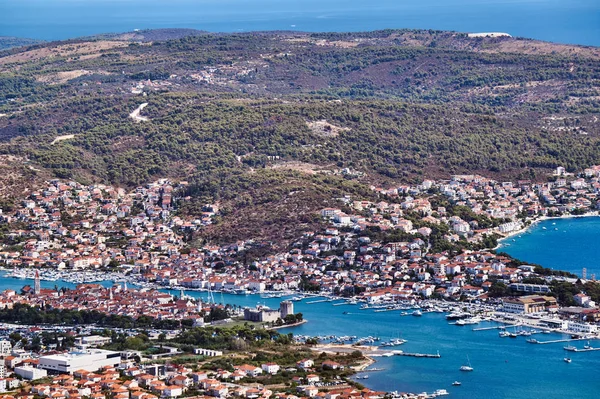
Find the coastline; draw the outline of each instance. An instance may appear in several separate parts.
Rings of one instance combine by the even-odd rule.
[[[304,320],[292,324],[288,324],[280,326],[276,326],[265,328],[268,330],[276,330],[294,327],[299,326],[308,322],[308,320],[304,319]]]
[[[531,223],[521,229],[506,233],[503,237],[498,240],[498,245],[490,249],[494,250],[498,250],[502,248],[503,242],[517,235],[523,234],[541,222],[550,220],[569,219],[583,218],[596,217],[600,217],[600,211],[591,211],[581,215],[574,215],[570,214],[558,216],[541,216],[534,219],[525,220],[531,222]]]
[[[372,357],[368,355],[370,355],[377,351],[377,347],[372,347],[361,345],[339,344],[319,344],[309,348],[313,351],[329,353],[333,354],[342,352],[347,353],[355,351],[360,351],[363,357],[365,358],[359,365],[351,367],[351,369],[357,372],[365,371],[370,366],[376,363],[376,360]]]

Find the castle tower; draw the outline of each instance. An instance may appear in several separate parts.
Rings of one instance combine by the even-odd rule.
[[[294,306],[292,301],[283,301],[281,302],[280,303],[280,316],[283,320],[287,315],[294,314]]]
[[[38,270],[36,270],[34,282],[34,294],[36,295],[40,295],[41,291],[40,279]]]

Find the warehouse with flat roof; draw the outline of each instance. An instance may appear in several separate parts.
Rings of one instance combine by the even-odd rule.
[[[47,370],[49,374],[60,374],[65,373],[72,374],[73,372],[81,369],[92,372],[96,371],[106,366],[117,366],[120,362],[120,353],[112,351],[97,349],[94,350],[80,351],[43,356],[39,358],[39,368]]]

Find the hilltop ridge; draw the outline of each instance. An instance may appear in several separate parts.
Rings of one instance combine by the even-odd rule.
[[[543,181],[559,165],[572,172],[600,163],[598,112],[600,108],[600,48],[571,46],[510,37],[470,37],[464,33],[423,30],[392,30],[352,33],[259,32],[239,34],[214,34],[191,30],[156,30],[75,39],[11,49],[0,53],[0,152],[12,158],[5,165],[29,177],[20,180],[35,182],[35,176],[69,178],[84,182],[102,182],[131,187],[164,177],[189,180],[192,200],[184,211],[197,212],[202,203],[223,202],[222,227],[210,233],[235,239],[237,231],[261,231],[264,237],[295,236],[294,224],[312,225],[317,210],[328,205],[332,198],[349,194],[369,197],[371,185],[389,186],[464,173],[477,173],[499,179],[530,179]],[[134,118],[134,110],[147,102]]]

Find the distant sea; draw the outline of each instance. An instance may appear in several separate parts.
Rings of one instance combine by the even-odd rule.
[[[330,0],[76,0],[0,0],[0,36],[26,37],[47,40],[57,40],[103,33],[131,31],[135,29],[174,28],[191,28],[215,32],[237,32],[287,30],[308,31],[365,31],[392,28],[414,28],[476,32],[504,32],[517,36],[562,43],[600,46],[600,1],[596,0]]]
[[[524,233],[502,241],[499,251],[505,252],[518,259],[528,262],[539,264],[545,267],[572,272],[582,277],[583,268],[586,268],[587,278],[591,278],[591,274],[595,274],[596,279],[600,279],[600,217],[582,217],[580,218],[558,219],[545,220],[535,225]]]

